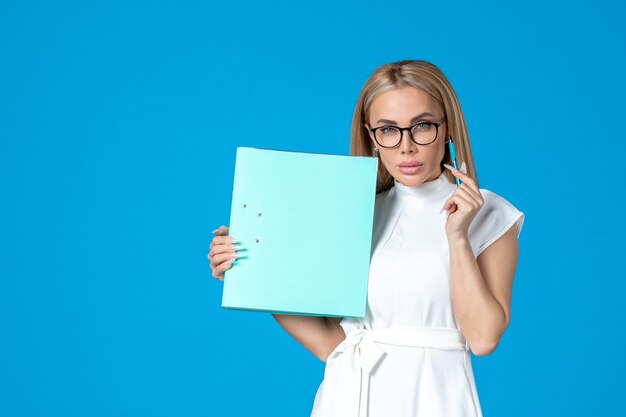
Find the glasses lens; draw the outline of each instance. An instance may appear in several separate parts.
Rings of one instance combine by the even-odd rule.
[[[401,135],[400,130],[394,127],[382,127],[376,130],[376,138],[380,145],[384,147],[392,147],[396,145],[400,140]]]
[[[419,123],[412,127],[411,132],[414,139],[418,144],[428,144],[434,141],[436,137],[437,133],[437,128],[434,124],[426,123]]]

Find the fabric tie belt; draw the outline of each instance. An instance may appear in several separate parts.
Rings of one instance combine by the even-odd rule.
[[[326,416],[357,417],[364,417],[368,415],[367,410],[369,394],[369,382],[370,374],[386,353],[378,344],[384,344],[409,347],[429,348],[443,350],[469,350],[469,347],[461,331],[452,328],[430,327],[398,327],[376,330],[371,330],[361,327],[349,331],[344,339],[327,358],[324,380],[324,399],[322,407],[326,410],[320,414]]]

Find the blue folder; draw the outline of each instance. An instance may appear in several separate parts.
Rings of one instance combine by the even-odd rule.
[[[365,317],[366,307],[378,160],[372,157],[320,154],[242,147],[237,147],[229,231],[229,235],[237,239],[245,249],[237,252],[242,254],[224,274],[222,308],[251,310],[290,314],[347,317]]]

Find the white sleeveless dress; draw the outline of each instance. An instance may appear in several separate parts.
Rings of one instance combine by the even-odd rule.
[[[326,362],[324,378],[315,395],[311,417],[483,417],[472,369],[469,347],[455,318],[451,301],[449,248],[445,231],[446,211],[439,213],[445,201],[457,187],[442,173],[438,178],[415,187],[408,187],[396,181],[390,190],[380,193],[376,197],[366,316],[362,319],[344,318],[340,323],[346,334],[346,339],[337,346]],[[476,256],[514,225],[519,236],[525,215],[502,197],[486,189],[480,189],[485,203],[473,220],[468,231],[471,247]]]

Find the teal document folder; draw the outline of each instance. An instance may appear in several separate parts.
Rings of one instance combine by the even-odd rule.
[[[222,308],[250,310],[290,314],[347,317],[365,317],[370,260],[378,159],[372,157],[320,154],[242,147],[237,147],[229,229],[229,235],[237,239],[244,250],[237,251],[242,254],[224,274]]]

